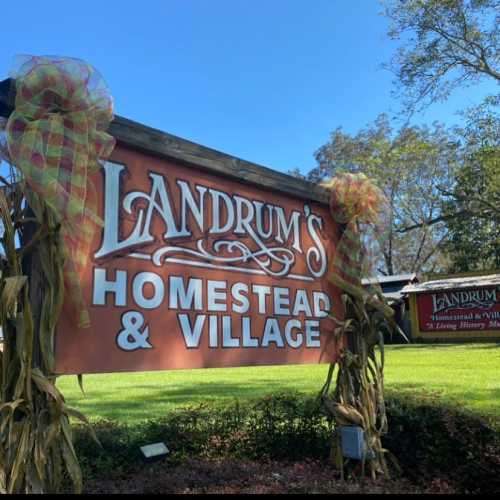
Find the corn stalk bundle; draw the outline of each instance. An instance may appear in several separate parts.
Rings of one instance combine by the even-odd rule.
[[[348,337],[348,343],[341,352],[338,362],[330,366],[326,382],[321,392],[321,396],[336,425],[331,454],[332,459],[344,476],[344,463],[339,430],[344,426],[358,426],[363,428],[369,460],[363,459],[361,476],[364,477],[365,464],[371,477],[375,478],[379,475],[388,476],[386,458],[387,450],[382,447],[381,438],[388,431],[384,397],[384,354],[383,331],[394,327],[381,311],[370,306],[365,297],[357,297],[344,293],[342,297],[345,313],[343,321],[335,318],[337,325],[334,333],[338,340]],[[333,391],[331,387],[336,368],[336,378]]]
[[[57,388],[48,368],[52,362],[52,344],[56,320],[62,305],[63,294],[62,271],[63,257],[61,253],[60,233],[49,211],[38,233],[43,282],[39,283],[43,297],[39,318],[35,317],[30,298],[31,292],[27,278],[22,269],[22,261],[27,255],[24,249],[16,249],[14,228],[30,224],[21,208],[22,193],[20,187],[16,187],[6,196],[5,190],[0,191],[0,215],[3,228],[0,291],[1,298],[0,317],[4,337],[3,350],[0,357],[1,370],[0,439],[0,492],[5,493],[41,493],[58,492],[67,473],[74,484],[75,491],[80,491],[82,487],[81,472],[73,445],[69,417],[76,417],[85,422],[85,417],[75,410],[67,407],[63,397]]]
[[[364,288],[361,281],[362,277],[372,277],[372,269],[376,263],[377,253],[382,247],[387,229],[382,216],[386,213],[386,201],[383,193],[362,174],[339,174],[326,185],[331,189],[331,209],[333,217],[340,225],[342,233],[333,265],[334,271],[330,280],[342,290],[343,317],[330,316],[336,326],[332,332],[333,338],[341,346],[339,359],[330,366],[326,381],[319,395],[336,423],[331,453],[332,458],[344,478],[344,460],[341,443],[341,428],[345,426],[357,426],[363,429],[366,448],[361,465],[361,476],[365,477],[365,465],[373,479],[379,475],[388,476],[386,457],[387,451],[382,447],[381,438],[388,430],[384,398],[384,331],[391,332],[398,328],[395,323],[393,310],[387,305],[376,282],[370,280]],[[333,391],[331,387],[335,372],[336,378]]]
[[[100,128],[108,128],[103,104],[106,100],[102,88],[97,93],[89,92],[89,83],[98,81],[93,69],[81,61],[57,58],[29,57],[24,59],[16,75],[16,106],[5,126],[5,139],[0,151],[11,166],[11,178],[1,178],[0,199],[1,244],[0,253],[0,321],[3,333],[3,347],[0,358],[0,493],[36,493],[59,492],[67,480],[71,480],[75,492],[82,491],[82,475],[72,440],[70,416],[89,424],[84,415],[66,405],[64,398],[56,386],[56,377],[53,372],[55,328],[65,302],[71,303],[75,323],[86,327],[86,312],[79,285],[78,270],[83,263],[96,221],[92,214],[93,200],[86,174],[97,167],[97,159],[112,150],[112,140],[104,147],[98,137],[107,140]]]

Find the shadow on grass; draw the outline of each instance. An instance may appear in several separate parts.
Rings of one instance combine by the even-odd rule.
[[[123,400],[119,391],[101,391],[91,397],[70,400],[69,404],[80,410],[93,420],[106,419],[137,422],[163,416],[177,409],[207,403],[213,406],[225,406],[236,401],[243,403],[256,401],[266,395],[286,392],[290,393],[314,395],[318,394],[321,388],[319,383],[316,391],[309,390],[303,391],[291,389],[269,379],[251,383],[211,382],[173,387],[143,384],[135,386],[133,394],[122,393]],[[386,388],[386,395],[407,396],[433,404],[465,408],[467,412],[486,417],[500,418],[500,392],[500,388],[465,390],[459,391],[453,384],[427,385],[412,383],[394,383]],[[472,403],[475,407],[470,409]]]
[[[251,384],[224,382],[202,383],[195,385],[185,384],[185,387],[158,387],[158,385],[138,385],[133,388],[135,398],[123,392],[123,399],[118,399],[120,395],[119,391],[106,392],[102,391],[90,397],[72,398],[68,403],[95,419],[97,415],[101,418],[122,420],[131,416],[135,419],[147,419],[160,416],[177,408],[197,405],[208,402],[212,405],[225,405],[236,400],[248,402],[259,399],[268,394],[281,392],[294,393],[300,393],[300,391],[292,390],[281,384],[275,383],[271,380],[259,380],[259,382],[252,381]],[[144,390],[144,398],[140,397],[140,390]],[[317,393],[321,388],[321,384],[318,384]]]
[[[494,349],[500,349],[500,343],[496,343],[486,342],[484,344],[475,342],[470,344],[463,342],[452,342],[448,343],[442,343],[404,344],[391,344],[387,346],[392,350],[414,350],[412,349],[436,350],[444,348],[448,349],[453,347],[458,348],[477,349],[481,350]]]
[[[425,403],[429,403],[441,406],[454,407],[459,409],[469,414],[490,419],[491,418],[500,421],[500,388],[486,389],[456,390],[454,384],[442,384],[434,386],[432,385],[425,386],[412,383],[402,383],[400,384],[392,384],[390,387],[386,387],[386,395],[400,397],[408,397]]]

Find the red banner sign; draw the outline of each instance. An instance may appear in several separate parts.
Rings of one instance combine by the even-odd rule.
[[[417,299],[419,326],[421,331],[477,331],[500,330],[500,287],[482,287],[477,288],[450,290],[418,294]]]
[[[112,158],[95,178],[96,189],[102,194],[99,210],[105,224],[95,239],[92,254],[82,280],[92,324],[90,329],[76,329],[68,313],[63,314],[56,333],[56,373],[82,373],[297,363],[329,362],[335,360],[336,350],[327,331],[333,326],[327,316],[329,310],[340,313],[339,293],[328,281],[330,258],[333,254],[338,230],[326,206],[251,186],[208,171],[182,165],[118,146]]]

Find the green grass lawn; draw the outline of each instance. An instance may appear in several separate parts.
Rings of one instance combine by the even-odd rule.
[[[227,403],[235,399],[246,400],[282,390],[293,390],[308,394],[317,394],[324,382],[329,365],[293,365],[291,366],[254,367],[156,372],[86,375],[84,379],[85,398],[81,393],[75,376],[66,376],[59,379],[58,384],[70,405],[83,412],[92,420],[103,418],[122,420],[131,423],[160,416],[177,407],[206,402]],[[390,391],[436,391],[445,403],[462,403],[469,409],[486,416],[500,417],[500,343],[492,344],[444,345],[404,345],[386,346],[386,388]]]

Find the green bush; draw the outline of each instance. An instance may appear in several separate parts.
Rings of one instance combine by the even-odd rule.
[[[93,424],[102,447],[98,447],[85,428],[77,427],[75,433],[75,443],[84,474],[88,477],[98,477],[125,473],[141,463],[139,446],[164,440],[171,449],[169,461],[178,462],[187,457],[200,457],[229,456],[244,458],[260,458],[264,457],[297,460],[308,457],[327,457],[329,452],[329,438],[333,429],[321,404],[316,398],[304,397],[289,392],[266,397],[252,404],[241,405],[237,402],[226,407],[195,406],[175,411],[164,417],[144,422],[140,425],[130,426],[109,421],[99,421]]]
[[[500,430],[478,416],[457,408],[443,406],[431,397],[405,398],[392,396],[387,398],[387,406],[389,433],[384,440],[384,445],[393,452],[398,459],[405,477],[422,484],[430,482],[437,477],[445,477],[459,485],[463,492],[478,493],[492,493],[500,491]]]
[[[142,466],[139,446],[163,440],[171,450],[167,463],[178,464],[187,458],[229,456],[237,458],[258,459],[266,458],[297,461],[310,458],[327,460],[330,449],[330,440],[333,429],[332,423],[318,399],[290,393],[279,393],[242,406],[237,402],[226,407],[211,407],[204,405],[182,409],[163,417],[132,426],[103,421],[93,424],[103,448],[98,447],[84,428],[77,427],[75,435],[75,443],[85,478],[120,477]],[[500,432],[477,417],[456,409],[443,407],[428,398],[419,399],[390,395],[387,399],[389,433],[382,443],[397,457],[404,477],[423,485],[438,479],[450,479],[464,492],[491,492],[500,491],[498,471],[500,466]]]

